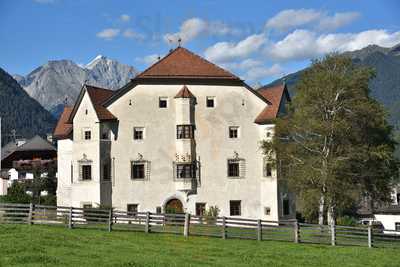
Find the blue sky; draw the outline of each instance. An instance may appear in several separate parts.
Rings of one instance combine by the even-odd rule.
[[[171,47],[176,47],[176,41],[180,36],[184,46],[239,75],[251,83],[259,82],[264,83],[297,70],[309,64],[309,60],[330,52],[353,50],[372,44],[391,46],[400,42],[400,1],[216,1],[212,0],[196,1],[171,1],[65,0],[0,0],[0,66],[10,73],[25,75],[49,60],[62,59],[70,59],[79,64],[86,64],[96,56],[101,54],[142,70],[159,56],[165,55]]]

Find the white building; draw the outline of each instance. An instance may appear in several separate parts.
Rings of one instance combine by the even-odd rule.
[[[285,85],[255,91],[236,76],[183,48],[178,47],[132,80],[125,86],[116,92],[91,86],[85,84],[73,108],[66,107],[59,121],[54,134],[58,141],[58,206],[111,206],[118,209],[156,212],[173,211],[200,214],[209,207],[218,206],[221,215],[275,220],[295,217],[294,200],[278,177],[278,170],[264,157],[259,142],[272,137],[274,130],[273,119],[284,111],[285,102],[290,100]]]
[[[392,199],[393,201],[390,206],[384,207],[377,210],[374,213],[375,220],[381,222],[385,230],[390,230],[384,232],[389,233],[394,233],[391,231],[395,231],[397,232],[395,233],[400,235],[400,186],[398,186],[393,189],[392,195]]]

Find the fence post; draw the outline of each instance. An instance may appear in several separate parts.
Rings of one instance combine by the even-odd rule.
[[[258,219],[257,222],[257,240],[260,241],[262,240],[262,226],[261,219]]]
[[[331,225],[331,245],[334,246],[336,245],[336,227],[334,222],[332,222]]]
[[[184,237],[188,237],[189,235],[190,219],[190,215],[189,213],[185,213],[184,231]]]
[[[69,209],[69,217],[68,228],[71,229],[73,228],[73,216],[72,218],[73,214],[73,209],[71,206]]]
[[[225,239],[227,238],[226,229],[226,218],[224,215],[222,218],[222,238]]]
[[[296,243],[300,243],[300,226],[297,220],[294,223],[294,242]]]
[[[28,220],[28,224],[31,225],[33,224],[33,215],[34,207],[33,203],[30,203],[29,209]]]
[[[370,223],[368,226],[368,247],[371,248],[373,247],[373,236],[372,227]]]
[[[113,220],[113,208],[110,208],[109,212],[109,216],[108,231],[111,232],[112,230],[112,226],[113,222],[112,218]]]
[[[145,230],[146,233],[149,233],[150,231],[150,212],[147,212],[146,215]]]

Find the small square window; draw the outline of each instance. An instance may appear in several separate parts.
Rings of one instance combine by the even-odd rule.
[[[140,127],[134,127],[134,140],[143,140],[144,138],[144,128]]]
[[[90,130],[86,130],[85,132],[84,130],[84,139],[86,140],[90,140],[91,138],[91,131]]]
[[[235,126],[231,126],[230,128],[229,126],[229,138],[238,138],[238,135],[239,127]]]
[[[239,161],[237,160],[228,160],[228,177],[238,177],[240,176]]]
[[[160,97],[159,100],[159,108],[167,108],[168,104],[168,98],[166,97]]]
[[[92,204],[83,204],[82,208],[85,209],[91,209],[92,208]]]
[[[134,162],[132,163],[131,172],[131,179],[144,179],[145,177],[145,165],[143,161],[143,163],[139,162]]]
[[[130,213],[137,213],[138,211],[138,204],[127,204],[127,212]]]
[[[83,165],[81,166],[82,170],[82,180],[89,180],[93,179],[91,177],[91,165]]]
[[[230,216],[241,216],[241,201],[239,200],[231,200],[230,203]]]
[[[211,108],[215,107],[215,97],[207,97],[206,100],[206,106],[207,108]]]
[[[271,211],[270,207],[265,207],[264,210],[264,214],[266,215],[270,215]]]
[[[400,193],[397,193],[397,204],[400,205]]]
[[[161,214],[162,213],[162,209],[159,205],[157,208],[156,206],[156,212],[157,214]]]
[[[400,231],[400,222],[396,222],[395,225],[395,231]]]
[[[206,214],[205,215],[206,209],[206,203],[196,203],[196,216],[205,216]]]

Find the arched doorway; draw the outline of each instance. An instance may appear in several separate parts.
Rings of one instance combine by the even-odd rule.
[[[165,213],[184,213],[183,209],[183,205],[181,201],[175,198],[170,200],[165,204]]]

